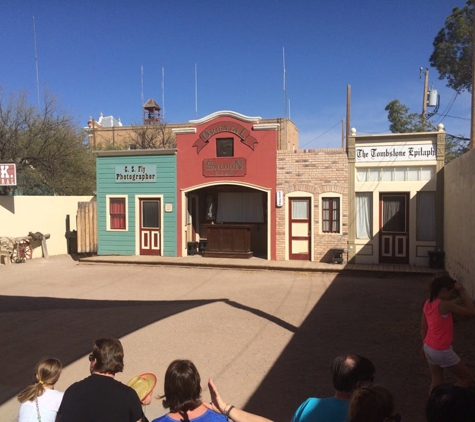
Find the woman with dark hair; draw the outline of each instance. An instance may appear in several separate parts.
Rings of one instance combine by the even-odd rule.
[[[462,284],[454,280],[449,276],[442,276],[431,281],[429,298],[424,302],[421,324],[421,334],[423,342],[423,356],[427,359],[431,375],[431,382],[429,394],[437,386],[443,384],[444,368],[447,368],[458,377],[457,386],[468,388],[473,380],[473,376],[467,367],[453,350],[452,346],[453,336],[453,313],[463,316],[475,317],[475,308],[469,295]],[[454,292],[459,292],[463,305],[458,304],[454,299]]]
[[[35,368],[35,382],[27,387],[18,394],[17,398],[20,403],[18,422],[34,422],[38,421],[47,422],[54,422],[64,393],[54,390],[54,386],[59,379],[62,369],[62,364],[58,359],[52,358],[48,358],[40,361]]]
[[[163,404],[164,408],[169,409],[169,413],[161,417],[154,420],[153,422],[187,421],[191,422],[198,418],[200,422],[223,422],[227,420],[225,415],[216,413],[209,409],[202,403],[201,394],[200,376],[194,364],[188,360],[175,360],[169,366],[165,374]]]
[[[385,388],[379,385],[372,385],[359,388],[353,393],[349,407],[349,417],[351,422],[400,422],[402,417],[398,414],[394,414],[394,402],[392,394]]]

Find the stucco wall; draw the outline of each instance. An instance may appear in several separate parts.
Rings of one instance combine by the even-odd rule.
[[[475,255],[475,221],[474,217],[475,203],[475,150],[471,150],[444,167],[444,218],[444,233],[445,267],[451,276],[456,278],[464,284],[471,296],[475,297]]]
[[[90,196],[0,196],[0,237],[18,237],[27,236],[29,232],[40,232],[44,234],[50,234],[50,238],[46,242],[49,255],[59,255],[67,253],[66,224],[67,217],[69,214],[70,225],[69,230],[76,230],[76,215],[78,206],[78,202],[88,202],[94,197]],[[33,258],[38,258],[42,257],[42,251],[40,246],[33,250]]]

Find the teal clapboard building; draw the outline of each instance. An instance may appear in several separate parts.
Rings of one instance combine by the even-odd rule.
[[[98,248],[98,255],[144,255],[177,256],[177,206],[176,149],[149,149],[147,150],[97,151],[96,153]]]

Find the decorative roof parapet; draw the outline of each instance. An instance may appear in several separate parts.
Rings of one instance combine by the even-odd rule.
[[[280,128],[280,124],[276,123],[262,123],[264,124],[259,124],[253,125],[253,130],[277,130]]]
[[[231,117],[243,121],[250,123],[258,123],[263,118],[259,116],[247,116],[233,111],[227,110],[221,110],[223,111],[218,111],[211,114],[200,119],[190,120],[189,123],[196,125],[204,124],[205,123],[218,117]]]

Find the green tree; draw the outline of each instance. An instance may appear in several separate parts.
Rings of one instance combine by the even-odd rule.
[[[429,120],[424,123],[421,115],[414,113],[410,113],[409,108],[397,100],[392,100],[385,108],[388,113],[388,119],[390,123],[390,129],[392,133],[408,133],[428,131],[438,130],[433,123]],[[459,156],[468,151],[469,147],[469,139],[460,136],[456,136],[446,133],[446,145],[445,162],[447,163]]]
[[[29,104],[25,92],[13,93],[7,96],[0,88],[0,162],[7,163],[15,163],[17,170],[17,186],[6,186],[0,187],[0,195],[91,195],[95,187],[95,160],[84,143],[84,133],[73,123],[73,119],[60,109],[52,95],[46,94],[43,108],[39,109]]]
[[[455,7],[445,21],[445,27],[439,31],[433,43],[434,49],[430,59],[431,66],[437,69],[439,73],[439,79],[447,79],[447,86],[458,92],[466,90],[471,92],[472,88],[472,68],[473,46],[473,32],[474,0],[467,0],[467,4],[462,8]]]
[[[429,130],[430,126],[424,125],[421,115],[414,113],[410,113],[408,107],[401,103],[397,99],[390,102],[385,108],[388,113],[388,119],[390,123],[390,129],[392,133],[406,133],[419,132]]]

